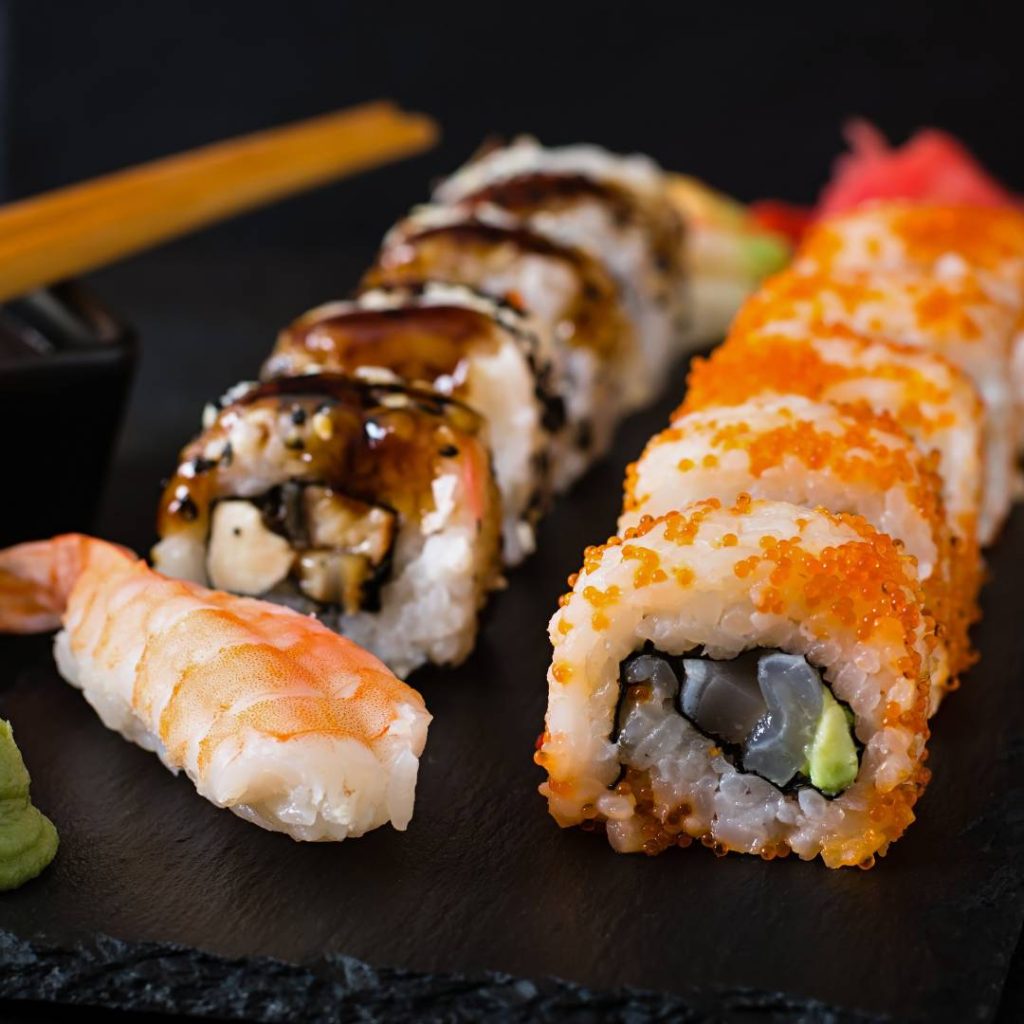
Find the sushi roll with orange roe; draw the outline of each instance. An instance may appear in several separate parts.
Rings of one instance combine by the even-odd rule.
[[[730,507],[713,498],[640,524],[602,547],[590,548],[549,628],[553,647],[546,726],[535,760],[549,773],[541,788],[559,825],[601,824],[615,850],[653,853],[697,839],[719,852],[734,850],[772,858],[793,852],[805,860],[820,856],[828,866],[870,865],[911,824],[914,805],[929,780],[925,762],[930,683],[937,644],[908,555],[861,518],[742,496]]]
[[[1024,212],[1011,205],[983,206],[922,204],[905,202],[870,203],[842,215],[825,218],[805,239],[795,267],[837,274],[852,272],[915,272],[951,285],[963,277],[975,278],[991,298],[1010,307],[1024,319]],[[1024,404],[1024,321],[1018,321],[1010,371],[1017,402]],[[1024,432],[1017,438],[1024,447]]]
[[[955,596],[948,632],[950,640],[964,636],[979,614],[977,600],[983,569],[978,539],[992,536],[1004,513],[1006,497],[996,484],[985,479],[983,456],[984,409],[969,378],[941,357],[924,350],[864,339],[842,329],[793,331],[775,328],[733,335],[707,358],[693,361],[686,398],[675,415],[741,404],[755,397],[797,395],[851,409],[868,409],[891,416],[928,458],[934,456],[942,484],[942,496],[952,540],[951,589]]]
[[[1015,481],[1016,449],[1024,412],[1024,390],[1015,392],[1010,370],[1018,315],[1012,307],[988,296],[974,274],[965,273],[950,281],[938,280],[916,273],[890,271],[881,273],[807,275],[789,271],[771,279],[740,312],[734,329],[738,333],[783,322],[802,327],[845,327],[867,337],[909,344],[943,355],[971,376],[986,407],[985,454],[992,493],[998,494],[1002,506],[993,509],[999,520],[1009,511]]]
[[[952,541],[941,498],[941,484],[932,459],[923,455],[890,416],[859,408],[842,408],[793,395],[755,398],[741,405],[685,414],[649,442],[640,460],[628,469],[624,510],[619,521],[619,533],[637,526],[644,516],[657,517],[711,495],[730,505],[742,494],[861,515],[877,529],[893,538],[911,556],[930,614],[937,620],[942,651],[934,662],[933,703],[936,707],[951,676],[969,663],[969,643],[963,619],[953,614]]]
[[[964,272],[976,271],[988,292],[998,300],[1020,307],[1024,302],[1024,213],[1007,206],[937,205],[896,201],[870,203],[820,222],[804,237],[795,267],[837,273],[866,271],[891,272],[915,271],[941,280],[952,280]]]

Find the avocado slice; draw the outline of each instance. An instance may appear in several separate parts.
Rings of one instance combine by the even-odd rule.
[[[807,749],[808,774],[812,784],[824,794],[833,795],[843,791],[855,781],[859,768],[858,752],[853,738],[851,723],[845,710],[834,698],[827,688],[823,687],[823,708],[812,740]]]

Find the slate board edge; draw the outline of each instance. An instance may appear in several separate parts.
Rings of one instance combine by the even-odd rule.
[[[553,977],[535,981],[495,972],[474,975],[424,973],[371,965],[347,956],[330,956],[304,967],[265,957],[228,958],[173,943],[132,943],[102,935],[67,947],[31,942],[0,929],[0,999],[139,1012],[185,1014],[198,1017],[266,1022],[359,1020],[374,1021],[442,1020],[537,1021],[576,1019],[630,1022],[753,1018],[772,1021],[867,1022],[887,1019],[790,995],[745,989],[695,991],[686,997],[628,988],[601,992]]]

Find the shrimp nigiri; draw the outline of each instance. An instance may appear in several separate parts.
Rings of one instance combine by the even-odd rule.
[[[55,640],[55,658],[61,675],[82,691],[105,725],[156,754],[173,773],[183,768],[203,797],[265,828],[286,833],[299,840],[343,840],[389,822],[404,831],[412,815],[418,766],[430,718],[420,694],[397,679],[377,658],[308,617],[268,602],[238,597],[161,576],[127,550],[87,536],[70,534],[0,550],[0,631],[30,633],[62,627]]]

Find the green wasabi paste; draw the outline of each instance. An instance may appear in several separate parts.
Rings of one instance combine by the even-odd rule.
[[[15,743],[10,724],[0,718],[0,890],[10,890],[18,887],[43,871],[53,859],[58,845],[57,831],[51,821],[32,805],[29,795],[30,779],[19,750]]]

